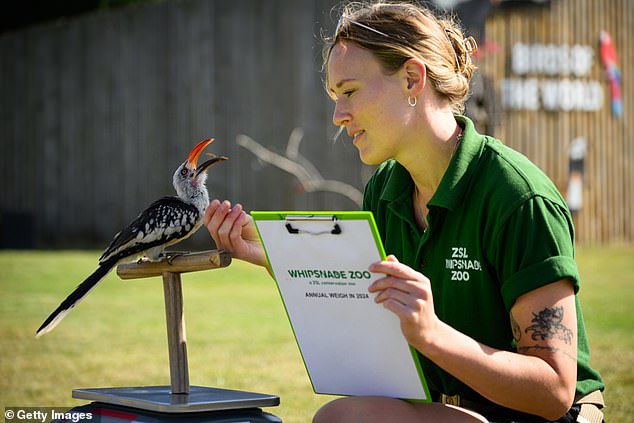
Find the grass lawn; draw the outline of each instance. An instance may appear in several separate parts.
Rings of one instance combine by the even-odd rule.
[[[84,277],[93,271],[99,252],[69,251],[0,251],[0,406],[74,406],[84,402],[71,399],[71,390],[77,388],[153,385],[169,385],[169,373],[161,279],[155,278],[122,282],[113,272],[51,333],[36,340],[33,335],[43,320]],[[309,422],[316,408],[333,398],[313,393],[275,285],[264,270],[235,260],[228,268],[183,275],[184,294],[191,384],[252,391],[280,395],[281,406],[267,409],[287,422]],[[586,247],[578,249],[578,260],[583,281],[581,299],[592,348],[592,364],[601,371],[608,386],[605,395],[609,405],[606,411],[607,422],[626,422],[631,416],[631,400],[634,396],[634,324],[630,307],[634,300],[634,247]]]

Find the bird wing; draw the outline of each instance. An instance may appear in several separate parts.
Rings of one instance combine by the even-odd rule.
[[[99,267],[78,286],[57,308],[45,321],[37,331],[36,336],[40,336],[54,329],[61,321],[103,278],[119,261],[131,256],[136,256],[154,247],[164,247],[175,243],[189,236],[200,226],[201,216],[197,208],[184,202],[177,197],[165,197],[156,201],[136,217],[132,222],[116,235],[101,257],[99,263]]]
[[[169,196],[157,200],[141,213],[128,225],[115,236],[100,258],[100,264],[115,258],[120,260],[133,255],[138,255],[151,248],[162,245],[167,246],[175,243],[191,235],[198,227],[201,217],[200,213],[196,207],[183,201],[177,197]]]

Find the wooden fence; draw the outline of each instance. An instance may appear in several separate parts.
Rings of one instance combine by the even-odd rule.
[[[302,193],[294,177],[257,159],[252,153],[236,144],[236,137],[243,133],[278,153],[284,154],[289,136],[296,127],[304,131],[301,151],[325,177],[362,187],[365,175],[353,146],[345,141],[332,142],[335,129],[330,122],[331,105],[321,83],[320,29],[333,25],[329,14],[332,1],[239,0],[225,1],[198,0],[172,0],[96,14],[0,36],[1,197],[0,206],[6,216],[25,214],[33,218],[35,245],[74,247],[105,244],[113,234],[155,198],[172,193],[171,175],[193,145],[209,136],[217,139],[207,150],[230,156],[230,161],[211,169],[208,185],[213,195],[243,202],[248,209],[355,209],[357,204],[337,193]],[[14,228],[5,218],[4,229],[10,231]]]
[[[359,163],[357,152],[345,135],[333,142],[336,130],[331,121],[332,105],[322,87],[320,30],[331,31],[334,24],[330,11],[337,2],[330,0],[170,0],[76,18],[0,35],[0,204],[2,232],[29,237],[15,222],[24,222],[32,227],[32,244],[41,247],[68,247],[103,246],[117,230],[153,199],[172,193],[171,175],[192,146],[203,138],[216,137],[208,151],[229,155],[230,160],[211,169],[208,185],[212,195],[242,202],[249,209],[357,209],[353,197],[331,192],[305,192],[320,185],[301,185],[297,177],[268,163],[237,142],[245,134],[271,152],[303,164],[303,170],[314,177],[337,181],[361,190],[372,169]],[[487,21],[486,34],[497,50],[478,59],[483,73],[491,78],[495,91],[502,91],[504,80],[526,78],[532,75],[515,75],[509,62],[515,43],[592,46],[594,54],[591,70],[579,79],[598,82],[604,97],[599,111],[526,110],[506,107],[502,92],[497,96],[495,135],[535,160],[565,193],[568,181],[568,147],[572,139],[584,136],[588,142],[583,191],[584,203],[577,217],[578,240],[592,242],[633,241],[632,214],[633,150],[626,131],[631,120],[634,94],[627,77],[634,72],[631,36],[633,5],[628,0],[553,0],[550,7],[495,12]],[[611,31],[621,61],[624,116],[617,120],[609,110],[609,85],[598,59],[598,35],[601,28]],[[193,241],[203,247],[209,245],[209,237],[201,232]],[[304,132],[300,141],[296,127]]]

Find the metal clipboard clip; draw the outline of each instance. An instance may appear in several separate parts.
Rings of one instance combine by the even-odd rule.
[[[285,226],[289,234],[308,234],[315,235],[330,234],[337,235],[342,233],[341,227],[339,225],[335,216],[321,215],[308,215],[304,216],[296,215],[294,216],[287,216],[285,219],[286,223]],[[292,226],[291,222],[299,222],[297,221],[324,222],[333,222],[333,229],[319,230],[316,231],[305,229],[300,229]]]

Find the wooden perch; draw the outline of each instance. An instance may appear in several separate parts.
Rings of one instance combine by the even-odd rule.
[[[133,279],[160,276],[165,272],[176,273],[184,273],[226,267],[231,263],[231,257],[229,253],[222,250],[212,250],[198,253],[189,253],[174,257],[172,261],[164,260],[156,262],[146,261],[122,264],[117,267],[117,274],[122,279]]]
[[[162,276],[163,282],[168,342],[168,347],[170,370],[171,393],[178,395],[188,395],[190,390],[188,367],[186,337],[182,290],[181,273],[191,272],[226,267],[231,263],[231,255],[223,250],[213,250],[204,252],[179,255],[170,260],[165,260],[158,262],[145,261],[119,265],[117,269],[117,273],[121,279],[130,279],[145,278],[155,276]]]

